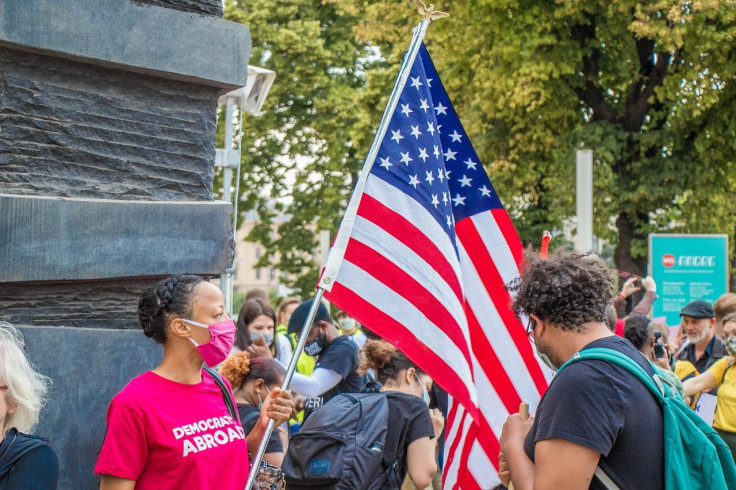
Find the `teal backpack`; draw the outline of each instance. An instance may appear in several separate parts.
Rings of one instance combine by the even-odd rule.
[[[558,373],[572,363],[582,360],[603,360],[621,367],[635,375],[654,395],[659,401],[663,411],[664,429],[664,448],[665,488],[687,490],[721,490],[736,489],[736,467],[730,450],[717,433],[686,405],[682,399],[672,395],[672,391],[667,385],[662,383],[658,375],[651,376],[631,358],[614,350],[605,348],[590,348],[578,352],[559,369]]]

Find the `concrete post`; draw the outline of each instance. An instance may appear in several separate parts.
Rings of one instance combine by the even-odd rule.
[[[576,204],[577,226],[575,245],[576,251],[589,251],[593,249],[593,150],[582,149],[577,151],[576,156]]]

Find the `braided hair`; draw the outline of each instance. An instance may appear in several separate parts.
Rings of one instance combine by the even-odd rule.
[[[200,276],[184,274],[182,275],[173,275],[161,281],[143,293],[139,301],[137,310],[139,321],[146,336],[152,338],[158,343],[165,344],[167,336],[167,328],[172,319],[191,316],[193,308],[195,288],[204,280]]]

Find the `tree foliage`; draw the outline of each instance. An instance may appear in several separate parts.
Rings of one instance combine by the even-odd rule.
[[[574,213],[574,153],[580,147],[595,150],[595,234],[616,244],[615,261],[619,268],[637,273],[645,272],[647,233],[657,231],[733,234],[736,137],[734,114],[736,99],[733,39],[736,32],[736,3],[719,0],[658,0],[643,3],[633,0],[471,0],[443,5],[452,16],[432,24],[425,42],[467,131],[526,243],[538,244],[543,229],[561,230],[563,221]],[[414,25],[419,19],[411,1],[337,0],[286,2],[256,0],[227,6],[227,17],[250,25],[254,41],[254,59],[278,72],[282,83],[269,97],[265,114],[248,122],[245,190],[246,207],[256,207],[264,217],[268,214],[257,194],[268,188],[273,196],[286,192],[283,183],[284,158],[313,154],[313,162],[299,171],[289,212],[292,218],[273,244],[283,254],[313,240],[302,224],[316,218],[318,226],[334,231],[354,175],[366,153]],[[305,266],[296,256],[282,255],[281,268]]]
[[[615,260],[618,268],[643,274],[646,261],[646,234],[657,231],[732,233],[734,225],[734,133],[733,104],[734,62],[733,38],[736,33],[736,3],[716,0],[639,2],[632,0],[572,0],[560,1],[477,0],[448,4],[451,16],[432,25],[426,42],[478,153],[526,242],[537,243],[543,228],[559,229],[562,221],[574,213],[574,151],[583,147],[595,149],[595,234],[616,243]],[[396,34],[417,17],[410,3],[363,1],[358,3],[363,19],[357,33],[360,39],[378,42],[384,53],[390,53],[391,70],[406,42]]]

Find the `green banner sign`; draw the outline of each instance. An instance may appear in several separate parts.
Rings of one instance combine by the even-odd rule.
[[[728,235],[657,234],[649,234],[649,271],[657,284],[658,300],[653,304],[653,317],[665,316],[669,326],[680,324],[679,312],[690,301],[702,299],[712,304],[717,298],[728,291],[729,258],[728,253]]]

